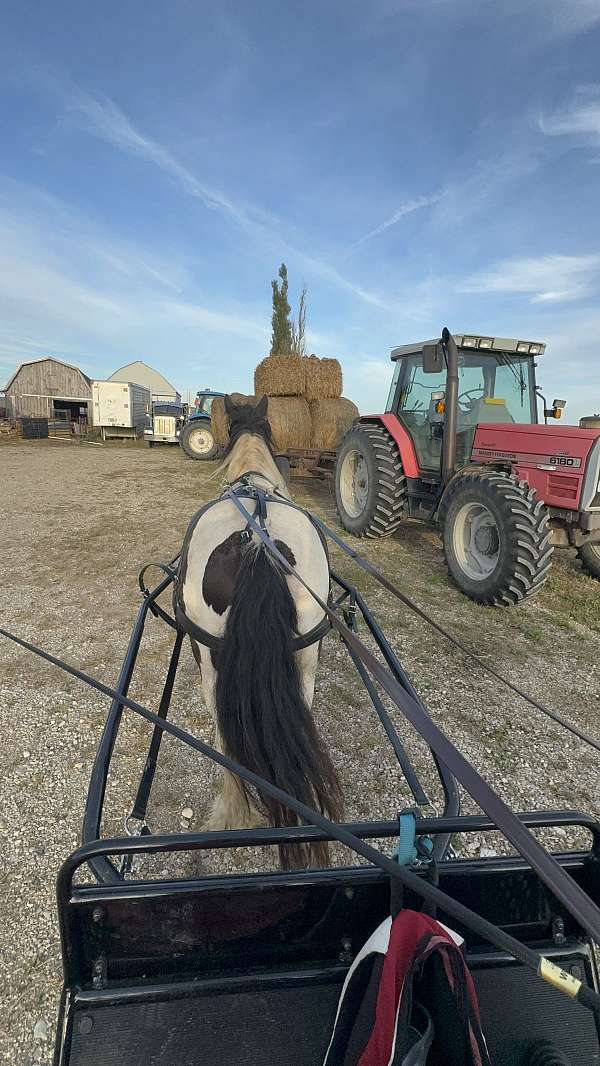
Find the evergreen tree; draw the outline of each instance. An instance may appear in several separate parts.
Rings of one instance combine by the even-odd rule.
[[[282,262],[278,273],[282,284],[278,285],[277,279],[272,281],[273,304],[272,321],[272,335],[271,354],[286,355],[290,353],[292,345],[292,328],[290,320],[291,307],[288,301],[288,278],[286,265]]]

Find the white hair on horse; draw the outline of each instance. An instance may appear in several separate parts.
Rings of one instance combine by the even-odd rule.
[[[216,721],[216,744],[225,753],[309,805],[316,805],[335,820],[341,818],[342,803],[336,771],[317,731],[311,713],[320,641],[296,651],[294,639],[313,630],[323,619],[323,610],[294,576],[285,574],[263,543],[250,531],[234,502],[225,496],[193,519],[184,542],[177,589],[178,601],[187,618],[213,637],[222,638],[217,649],[192,641],[201,674],[205,700]],[[230,486],[248,485],[268,491],[264,520],[267,531],[281,553],[323,600],[328,598],[330,581],[328,556],[317,529],[306,514],[272,498],[274,490],[286,499],[291,499],[273,456],[271,435],[265,398],[254,406],[235,407],[226,396],[226,409],[230,419],[230,442],[221,470]],[[205,828],[213,830],[239,828],[257,824],[265,815],[272,826],[297,826],[297,815],[265,794],[253,794],[241,780],[225,770],[223,789],[214,802]],[[326,844],[288,846],[279,848],[283,865],[303,863],[324,864],[329,860]],[[241,498],[248,512],[254,513],[255,499]]]

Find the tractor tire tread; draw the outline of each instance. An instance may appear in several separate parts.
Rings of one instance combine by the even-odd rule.
[[[500,472],[467,472],[453,479],[446,491],[440,508],[439,519],[443,532],[444,550],[448,567],[457,585],[477,602],[491,606],[512,606],[522,602],[538,592],[547,579],[552,561],[553,549],[547,509],[530,485],[516,476]],[[487,505],[486,496],[494,501],[505,533],[505,551],[501,553],[502,563],[500,571],[491,575],[493,580],[482,582],[482,589],[477,589],[475,582],[462,575],[451,545],[451,533],[447,525],[453,502],[472,487],[485,486],[481,501]]]
[[[375,476],[376,490],[370,505],[370,513],[360,529],[352,529],[347,525],[338,500],[337,505],[342,525],[359,537],[382,538],[390,536],[398,527],[406,510],[407,500],[406,480],[397,444],[382,425],[375,423],[366,423],[352,428],[346,436],[359,433],[364,439],[370,453],[372,476]],[[343,440],[339,448],[343,448]]]

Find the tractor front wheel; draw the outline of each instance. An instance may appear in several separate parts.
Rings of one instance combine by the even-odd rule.
[[[216,457],[218,450],[210,423],[207,419],[192,419],[184,425],[179,438],[179,442],[183,450],[188,457],[195,460],[209,460]]]
[[[588,543],[579,547],[578,552],[579,559],[585,572],[596,579],[600,580],[600,543]]]
[[[530,486],[515,476],[496,471],[466,473],[457,477],[450,483],[442,500],[439,516],[446,560],[451,575],[460,589],[474,601],[488,606],[511,606],[521,602],[538,591],[547,579],[553,550],[547,509]]]
[[[407,497],[406,481],[397,444],[380,423],[364,423],[351,429],[342,440],[337,453],[334,479],[336,505],[343,528],[358,536],[383,537],[391,535],[398,526],[406,507]]]

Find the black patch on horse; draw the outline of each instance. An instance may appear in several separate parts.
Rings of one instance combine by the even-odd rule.
[[[242,533],[238,531],[233,533],[214,549],[208,558],[203,576],[202,591],[204,600],[218,615],[222,615],[232,605],[236,579],[241,561],[242,549]]]
[[[207,561],[203,578],[202,591],[204,600],[217,614],[222,615],[232,604],[240,564],[244,547],[241,532],[234,532],[213,550]],[[290,565],[295,566],[297,561],[292,551],[286,543],[275,539],[274,544]]]
[[[279,540],[275,540],[274,543],[277,548],[287,561],[289,565],[295,567],[296,563],[295,557],[292,551],[289,547],[285,542]]]

